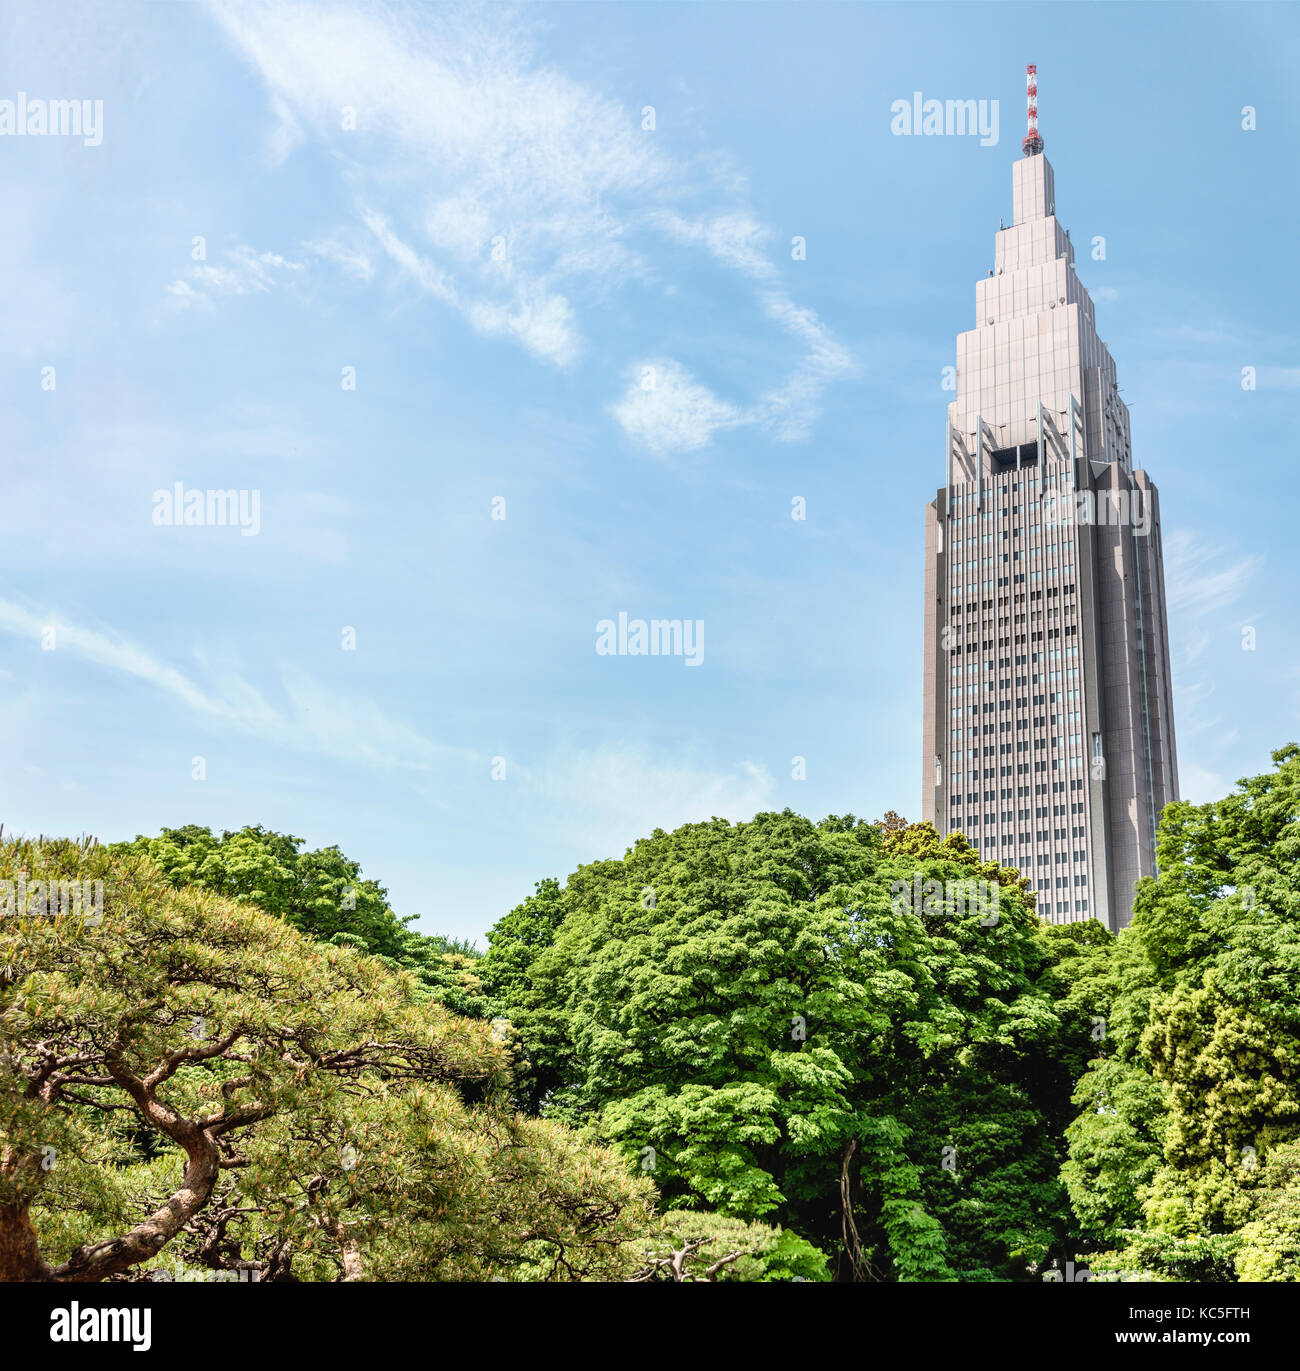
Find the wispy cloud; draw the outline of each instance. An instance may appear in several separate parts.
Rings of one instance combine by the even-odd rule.
[[[1196,764],[1179,763],[1179,795],[1181,799],[1196,804],[1202,804],[1221,799],[1232,789],[1232,784],[1222,772]]]
[[[375,268],[370,254],[360,248],[348,245],[333,238],[326,238],[322,240],[306,242],[303,246],[317,258],[330,262],[346,275],[367,284],[374,278]]]
[[[252,684],[236,676],[204,684],[122,635],[103,628],[93,629],[70,623],[56,613],[39,614],[28,606],[0,598],[0,632],[36,644],[51,644],[48,650],[73,657],[112,673],[129,678],[169,696],[199,716],[281,745],[384,767],[428,771],[439,761],[467,754],[435,744],[364,700],[341,697],[296,672],[285,671],[282,683],[288,706],[277,708]]]
[[[514,782],[531,815],[544,814],[574,849],[613,858],[658,827],[669,830],[684,823],[719,817],[734,820],[748,819],[771,803],[775,784],[764,766],[745,761],[725,770],[696,759],[667,761],[656,757],[649,748],[620,743],[589,748],[557,751],[541,766],[521,769]]]
[[[1172,662],[1179,734],[1183,739],[1196,735],[1213,740],[1199,744],[1221,752],[1235,741],[1238,731],[1213,704],[1218,688],[1204,661],[1215,643],[1240,645],[1241,621],[1231,621],[1226,613],[1241,601],[1262,559],[1255,555],[1241,556],[1234,550],[1181,530],[1169,535],[1163,544],[1167,605],[1171,621]],[[1199,793],[1212,796],[1221,779],[1216,772],[1184,763],[1180,768],[1180,782],[1185,795],[1194,795],[1193,778],[1200,774]]]
[[[772,233],[747,213],[735,212],[697,220],[688,220],[671,211],[664,211],[652,216],[652,222],[669,236],[681,242],[702,246],[722,263],[758,281],[771,281],[776,277],[775,269],[766,250]]]
[[[815,314],[790,298],[766,249],[770,234],[742,204],[702,217],[682,208],[697,194],[734,201],[744,192],[705,155],[686,157],[632,109],[539,60],[520,16],[507,8],[381,7],[215,0],[211,7],[224,29],[264,82],[275,123],[271,161],[281,160],[306,141],[318,141],[336,155],[357,203],[357,213],[401,282],[458,313],[479,333],[513,340],[539,361],[570,368],[591,350],[583,313],[616,287],[661,278],[664,240],[700,246],[717,262],[752,281],[760,313],[774,326],[772,367],[781,379],[747,397],[702,399],[700,382],[681,383],[650,402],[621,400],[610,409],[634,438],[655,452],[692,450],[733,423],[759,424],[784,441],[803,437],[814,420],[826,385],[849,370],[849,358]],[[355,263],[340,259],[340,267],[365,280]]]
[[[480,331],[514,337],[534,355],[566,366],[579,354],[580,341],[569,303],[559,285],[564,277],[625,270],[636,258],[620,241],[624,228],[613,204],[669,181],[670,166],[627,109],[534,60],[529,42],[510,11],[296,4],[233,3],[213,4],[218,19],[264,80],[277,122],[276,144],[283,150],[316,138],[344,159],[363,199],[360,212],[390,258],[413,283],[459,311]]]
[[[733,213],[692,221],[666,211],[654,217],[654,223],[674,240],[703,247],[719,262],[754,282],[761,311],[803,350],[789,369],[789,378],[783,385],[769,389],[738,418],[737,423],[754,424],[774,430],[779,439],[790,441],[805,437],[818,412],[822,394],[830,383],[853,372],[853,360],[811,309],[797,304],[780,284],[775,264],[766,250],[773,234],[746,213]]]
[[[624,396],[610,409],[628,435],[658,455],[694,451],[707,445],[717,430],[749,421],[730,405],[722,401],[672,359],[657,359],[632,370]]]
[[[391,229],[385,216],[366,208],[361,216],[389,258],[423,291],[458,310],[482,335],[514,336],[531,354],[564,366],[575,358],[579,349],[570,303],[562,296],[541,289],[535,281],[522,281],[509,304],[462,294],[449,274],[396,235]]]
[[[196,713],[261,727],[275,718],[274,713],[255,693],[243,692],[239,705],[208,692],[179,671],[164,664],[122,636],[68,624],[55,614],[39,615],[18,603],[0,599],[0,631],[46,646],[46,651],[64,651],[105,669],[132,677],[175,697]]]
[[[1175,663],[1176,667],[1185,669],[1201,658],[1210,646],[1213,634],[1219,627],[1212,622],[1216,616],[1240,599],[1262,560],[1258,555],[1240,556],[1232,550],[1180,530],[1169,535],[1164,541],[1164,565],[1168,608],[1171,615],[1182,620],[1174,640],[1183,646]]]
[[[302,264],[270,251],[259,251],[244,243],[240,243],[222,252],[219,262],[196,261],[186,277],[178,278],[167,288],[167,293],[174,303],[185,306],[200,303],[209,303],[217,296],[238,296],[269,293],[273,287],[302,270]]]

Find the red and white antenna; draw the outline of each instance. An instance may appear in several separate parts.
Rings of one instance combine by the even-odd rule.
[[[1030,64],[1026,68],[1027,114],[1027,134],[1022,143],[1024,155],[1031,156],[1042,152],[1044,145],[1038,131],[1037,118],[1037,69],[1035,64]]]

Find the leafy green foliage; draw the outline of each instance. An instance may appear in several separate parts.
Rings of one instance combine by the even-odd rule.
[[[1081,1077],[1075,1099],[1084,1110],[1070,1128],[1070,1157],[1063,1174],[1086,1240],[1114,1248],[1106,1260],[1121,1267],[1153,1270],[1175,1279],[1222,1280],[1250,1271],[1267,1280],[1290,1268],[1288,1225],[1297,1204],[1293,1145],[1300,1134],[1300,752],[1294,745],[1274,753],[1275,771],[1241,781],[1237,793],[1206,805],[1176,803],[1165,808],[1158,839],[1159,877],[1139,883],[1132,925],[1119,940],[1109,973],[1112,1008],[1104,1052]]]
[[[430,997],[465,1017],[486,1018],[490,1009],[473,966],[480,954],[465,941],[421,934],[407,927],[418,915],[400,917],[391,909],[384,886],[361,876],[360,866],[335,847],[304,851],[302,839],[252,825],[216,836],[208,828],[191,825],[163,831],[155,838],[139,836],[132,842],[112,845],[112,852],[142,854],[155,861],[175,887],[195,886],[241,902],[253,904],[321,942],[354,948],[380,956],[392,968],[411,972]]]
[[[1066,1209],[1057,1176],[1060,1140],[1043,1127],[1047,1115],[1065,1115],[1071,1082],[1053,1067],[1063,1026],[1052,1000],[1063,991],[1018,874],[982,863],[963,838],[940,839],[928,825],[882,832],[847,815],[814,824],[787,811],[735,825],[719,820],[654,834],[617,860],[579,868],[562,887],[551,881],[493,929],[480,972],[520,1037],[533,1103],[648,1166],[670,1208],[712,1210],[741,1222],[774,1221],[864,1274],[900,1279],[1002,1278],[1044,1259],[1060,1237]],[[946,898],[914,900],[926,881],[966,882],[993,881],[1000,897],[992,923]]]
[[[646,1256],[646,1263],[632,1279],[641,1281],[722,1282],[824,1281],[828,1279],[826,1256],[811,1244],[789,1231],[708,1212],[673,1210],[665,1215]]]
[[[638,1266],[651,1230],[651,1185],[554,1122],[520,1117],[509,1103],[510,1047],[485,1023],[459,1018],[430,1000],[413,977],[353,948],[311,941],[287,918],[173,879],[145,855],[70,843],[0,843],[0,878],[100,880],[105,888],[102,920],[13,910],[0,929],[0,1279],[97,1280],[162,1267],[257,1271],[264,1279],[604,1279],[625,1276]]]
[[[1236,1274],[1242,1281],[1300,1282],[1300,1141],[1280,1144],[1271,1151],[1253,1194],[1253,1218],[1240,1230],[1241,1243],[1235,1255]]]
[[[837,815],[816,824],[789,812],[656,831],[625,854],[543,882],[491,930],[488,950],[414,932],[351,860],[257,827],[215,835],[191,826],[107,850],[72,844],[4,844],[7,867],[50,876],[103,872],[115,893],[99,930],[70,919],[0,921],[0,1266],[66,1279],[170,1265],[179,1273],[252,1268],[268,1279],[970,1280],[1038,1279],[1045,1265],[1083,1259],[1093,1270],[1164,1281],[1300,1280],[1300,748],[1291,745],[1221,802],[1168,805],[1158,834],[1159,877],[1138,884],[1133,925],[1117,938],[1096,922],[1041,924],[1027,877],[984,860],[965,838],[889,814],[876,825]],[[165,1237],[167,1203],[201,1191],[201,1202]],[[219,1051],[196,1051],[184,1026],[197,1020]]]

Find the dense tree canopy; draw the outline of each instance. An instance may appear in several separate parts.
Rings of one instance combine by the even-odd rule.
[[[196,886],[259,908],[282,919],[314,939],[338,946],[352,946],[383,958],[390,967],[411,972],[430,996],[462,1015],[486,1018],[489,1008],[474,970],[477,950],[459,941],[420,933],[408,927],[419,915],[398,916],[390,906],[385,888],[374,880],[362,878],[360,865],[334,847],[303,851],[303,840],[255,825],[216,836],[206,827],[191,825],[112,846],[113,852],[148,855],[175,887]]]
[[[1117,938],[1095,921],[1053,926],[1038,919],[1028,878],[984,861],[965,838],[888,814],[876,825],[836,815],[816,823],[789,812],[659,830],[624,854],[548,880],[492,928],[488,952],[416,930],[336,847],[306,852],[300,839],[255,827],[219,835],[191,826],[110,848],[62,842],[0,843],[0,876],[26,880],[0,907],[0,1276],[66,1281],[250,1269],[264,1279],[616,1279],[643,1282],[1038,1279],[1064,1261],[1165,1280],[1300,1280],[1300,747],[1218,803],[1169,805],[1158,832],[1159,877],[1139,883],[1132,925]],[[23,911],[23,899],[70,878],[104,881],[103,919]]]
[[[489,1024],[455,1017],[420,993],[416,979],[354,949],[311,942],[286,919],[172,879],[148,857],[67,842],[0,844],[0,877],[37,882],[101,880],[103,916],[51,915],[27,897],[0,924],[0,1275],[5,1279],[96,1280],[154,1268],[254,1269],[264,1279],[618,1278],[640,1268],[651,1233],[651,1187],[607,1154],[587,1146],[554,1121],[522,1118],[508,1103],[509,1047]]]
[[[814,823],[786,811],[734,825],[717,819],[642,840],[622,859],[579,868],[561,889],[550,882],[494,928],[480,971],[522,1038],[528,1104],[584,1128],[650,1167],[668,1206],[779,1222],[840,1258],[842,1267],[891,1278],[986,1279],[1011,1276],[1045,1260],[1062,1236],[1066,1204],[1057,1178],[1059,1141],[1044,1120],[1062,1115],[1072,1081],[1057,1067],[1063,1030],[1053,958],[1015,873],[982,864],[964,840],[917,826],[885,834],[850,817]],[[957,907],[950,886],[985,881],[997,892],[996,914]],[[915,898],[935,881],[945,884],[938,897]]]
[[[156,838],[138,837],[132,843],[114,845],[114,851],[137,852],[150,856],[175,886],[195,885],[230,898],[250,903],[324,942],[342,934],[369,952],[394,957],[404,952],[405,922],[390,909],[385,890],[373,880],[361,878],[359,864],[346,858],[337,847],[302,852],[303,840],[256,826],[215,836],[208,828],[190,825],[176,829],[164,829]]]
[[[1242,781],[1236,794],[1209,804],[1172,803],[1164,812],[1158,839],[1159,877],[1139,883],[1132,926],[1121,936],[1109,969],[1111,1007],[1105,1050],[1080,1079],[1076,1098],[1083,1111],[1070,1129],[1070,1157],[1064,1172],[1083,1238],[1111,1250],[1092,1264],[1186,1279],[1295,1279],[1300,1255],[1297,1239],[1296,1143],[1300,1136],[1300,749],[1290,746],[1274,754],[1276,771]]]

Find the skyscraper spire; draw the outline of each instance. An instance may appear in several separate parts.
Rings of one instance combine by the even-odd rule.
[[[1027,69],[1029,125],[1022,158],[1012,164],[1013,223],[997,232],[992,274],[976,282],[974,327],[957,336],[954,394],[946,410],[945,484],[926,509],[921,817],[943,834],[964,832],[984,860],[1019,870],[1037,893],[1037,914],[1058,923],[1095,918],[1115,932],[1130,922],[1136,881],[1155,873],[1157,819],[1178,788],[1159,497],[1153,481],[1134,463],[1127,407],[1119,393],[1115,363],[1096,331],[1094,305],[1075,271],[1074,247],[1055,214],[1053,169],[1037,136],[1035,67]]]
[[[1026,68],[1027,114],[1027,134],[1021,144],[1025,157],[1043,153],[1044,144],[1038,132],[1037,121],[1037,91],[1036,64],[1029,64]]]

